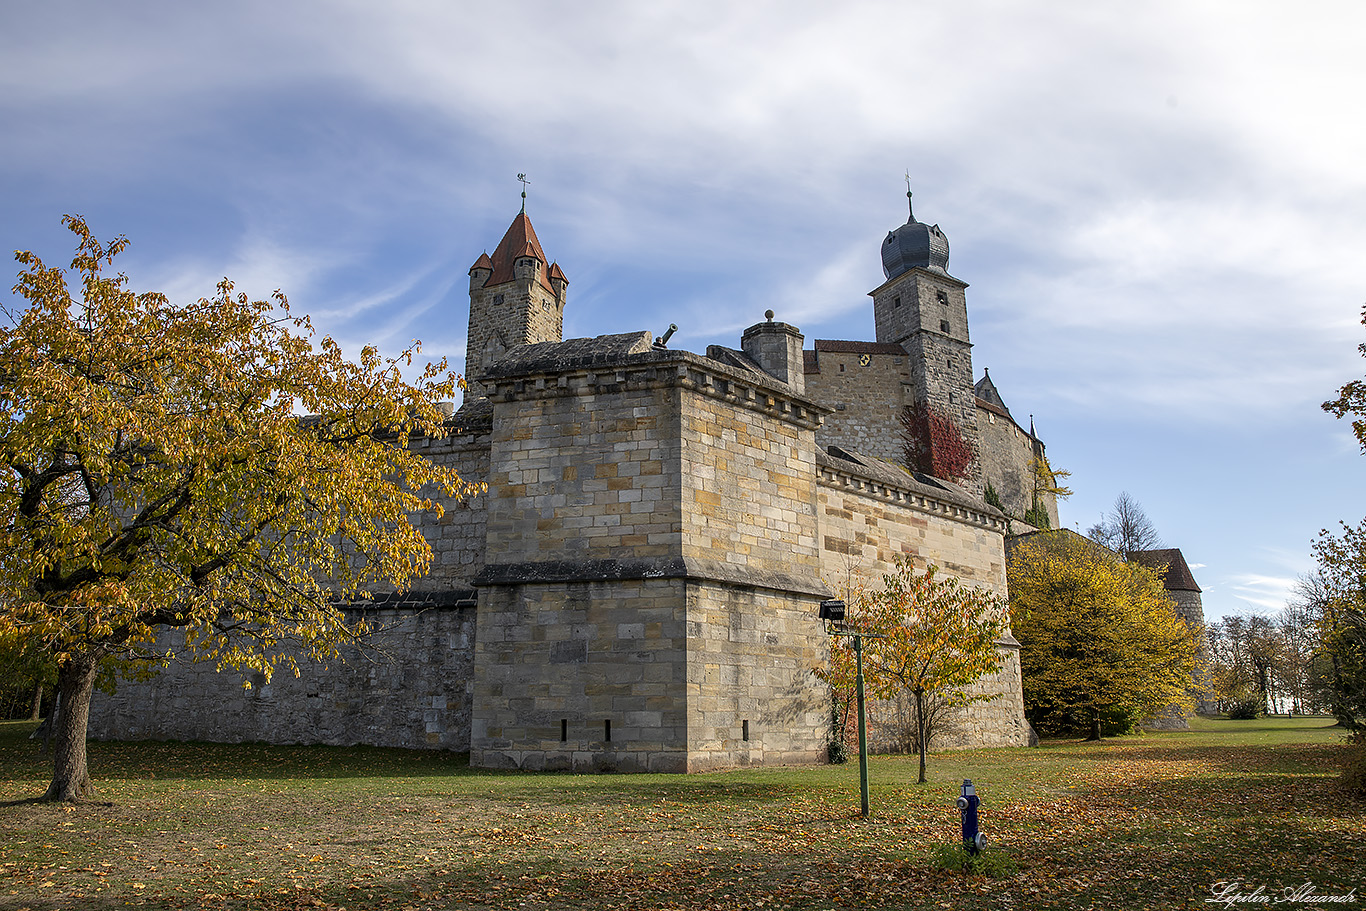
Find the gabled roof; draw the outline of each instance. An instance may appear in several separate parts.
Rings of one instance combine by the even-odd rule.
[[[1164,588],[1169,591],[1185,591],[1202,592],[1195,580],[1179,548],[1168,548],[1137,552],[1131,555],[1131,559],[1140,564],[1151,568],[1166,565],[1166,571],[1163,578]]]
[[[485,287],[506,283],[515,280],[514,264],[517,259],[528,257],[538,260],[543,267],[538,271],[539,283],[549,291],[554,292],[546,265],[548,261],[528,217],[521,211],[515,218],[495,250],[490,260],[493,272],[485,283]]]
[[[1005,417],[1011,417],[1008,409],[991,379],[988,371],[984,370],[984,377],[975,384],[974,391],[978,400],[1004,413]]]

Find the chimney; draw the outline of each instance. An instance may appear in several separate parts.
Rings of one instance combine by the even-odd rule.
[[[804,392],[803,347],[804,337],[797,328],[785,323],[773,321],[774,312],[769,310],[765,312],[766,321],[750,327],[742,335],[741,345],[744,353],[754,360],[768,373],[790,386],[799,394]]]

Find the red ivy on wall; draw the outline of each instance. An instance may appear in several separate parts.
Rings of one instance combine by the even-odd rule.
[[[916,471],[949,481],[958,481],[967,477],[969,468],[976,458],[975,451],[953,419],[927,402],[921,401],[904,409],[902,415],[904,450],[907,465]]]

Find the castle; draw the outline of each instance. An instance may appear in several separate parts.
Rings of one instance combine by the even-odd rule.
[[[816,340],[808,350],[798,329],[767,316],[743,332],[738,350],[714,345],[703,354],[674,350],[644,331],[562,340],[569,279],[545,253],[523,207],[495,249],[471,266],[466,398],[442,438],[417,442],[425,454],[487,484],[488,491],[422,526],[434,554],[432,571],[413,592],[382,593],[356,607],[378,630],[375,650],[347,650],[345,664],[315,665],[243,689],[235,675],[201,665],[174,665],[151,681],[125,683],[91,707],[91,736],[387,745],[468,750],[476,767],[686,772],[747,765],[823,761],[830,732],[830,692],[813,673],[828,657],[828,632],[818,617],[818,603],[859,582],[877,583],[901,553],[1003,595],[1006,589],[1004,541],[1012,520],[983,499],[989,494],[1014,516],[1042,507],[1056,526],[1056,505],[1035,483],[1044,445],[1013,419],[988,375],[974,384],[964,282],[949,274],[945,233],[911,216],[882,242],[883,282],[872,292],[875,341]],[[1027,744],[1017,645],[1008,635],[1000,641],[1002,668],[973,687],[995,698],[969,705],[937,745],[998,746]],[[932,405],[978,454],[958,483],[902,468],[907,408]]]

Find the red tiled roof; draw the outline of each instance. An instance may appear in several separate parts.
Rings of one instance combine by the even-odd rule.
[[[493,270],[493,264],[487,253],[483,252],[479,257],[469,271],[472,273],[475,269],[484,269]]]
[[[485,288],[515,280],[513,264],[518,258],[532,257],[538,260],[543,267],[538,271],[540,284],[553,293],[545,267],[547,260],[526,212],[521,212],[513,221],[492,255],[493,273],[485,283]]]
[[[548,273],[548,277],[551,281],[557,279],[563,281],[567,284],[567,279],[557,262],[551,264]]]

